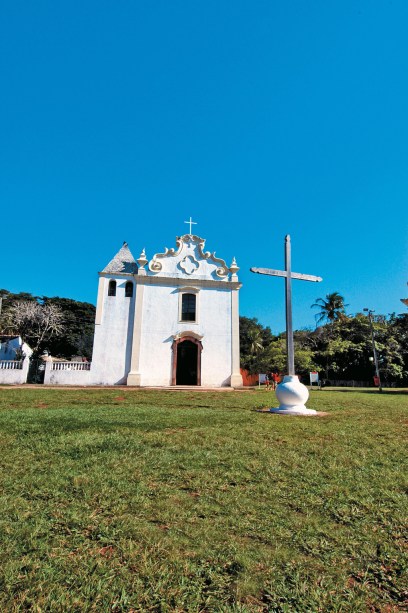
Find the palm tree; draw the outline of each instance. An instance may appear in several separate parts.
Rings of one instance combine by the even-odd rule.
[[[311,306],[311,308],[315,307],[320,308],[320,313],[316,313],[316,323],[318,324],[326,320],[331,323],[337,320],[342,320],[345,316],[345,307],[349,305],[344,304],[344,297],[337,292],[335,292],[326,295],[325,299],[321,298],[316,299],[316,303]]]
[[[249,347],[249,351],[251,355],[255,356],[264,350],[261,331],[257,328],[253,327],[248,333]]]

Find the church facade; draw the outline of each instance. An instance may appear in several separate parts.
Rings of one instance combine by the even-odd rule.
[[[99,275],[93,356],[87,384],[100,385],[156,386],[160,387],[193,385],[207,387],[242,386],[239,350],[239,292],[238,267],[234,258],[230,266],[210,252],[204,250],[206,241],[192,233],[176,238],[176,247],[156,254],[149,261],[143,250],[138,259],[134,259],[126,243]]]

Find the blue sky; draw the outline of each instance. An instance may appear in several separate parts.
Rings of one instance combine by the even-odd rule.
[[[344,296],[351,314],[367,306],[379,313],[405,312],[400,297],[407,297],[408,145],[408,1],[367,0],[201,1],[16,1],[4,3],[1,10],[0,185],[2,240],[0,286],[10,290],[96,302],[97,274],[126,240],[136,258],[144,246],[149,257],[175,245],[175,237],[188,231],[184,222],[192,214],[197,234],[207,239],[206,247],[230,263],[233,255],[241,267],[241,314],[257,318],[277,332],[284,329],[284,280],[250,274],[250,266],[282,268],[284,235],[291,234],[293,271],[323,276],[322,284],[294,282],[294,327],[314,326],[314,312],[309,306],[318,298],[336,290]]]

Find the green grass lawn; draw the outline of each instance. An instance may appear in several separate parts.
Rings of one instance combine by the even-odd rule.
[[[307,406],[328,412],[327,417],[283,417],[255,411],[263,406],[276,405],[274,393],[259,391],[220,393],[140,391],[136,390],[0,389],[0,463],[1,485],[0,522],[0,611],[216,611],[225,612],[406,611],[406,495],[406,455],[403,436],[407,421],[408,395],[398,392],[380,394],[361,391],[313,391]]]

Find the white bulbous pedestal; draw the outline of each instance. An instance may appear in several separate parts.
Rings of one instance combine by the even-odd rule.
[[[269,412],[290,415],[317,415],[317,411],[312,409],[308,409],[305,404],[309,397],[309,392],[306,386],[301,383],[297,375],[286,375],[281,383],[276,387],[276,395],[280,404],[279,408],[271,408]]]

